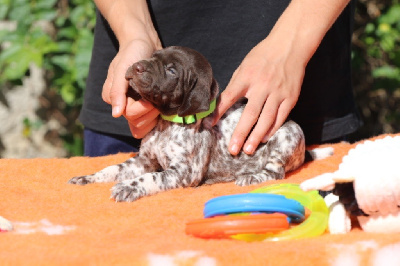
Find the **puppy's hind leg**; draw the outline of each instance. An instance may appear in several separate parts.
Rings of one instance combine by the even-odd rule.
[[[236,179],[236,185],[243,186],[257,184],[271,180],[276,180],[283,179],[285,176],[285,168],[282,161],[278,158],[270,158],[264,168],[258,173],[257,173],[246,175],[241,176]]]
[[[288,121],[280,128],[262,148],[265,152],[262,156],[266,158],[265,163],[260,172],[241,176],[236,180],[236,184],[242,186],[261,183],[270,180],[276,180],[285,178],[285,173],[295,169],[302,165],[304,161],[305,148],[304,137],[302,130],[294,121]]]
[[[109,166],[98,172],[90,175],[80,176],[74,177],[67,182],[71,184],[85,185],[90,183],[109,182],[114,182],[121,181],[134,178],[134,177],[142,175],[147,172],[151,172],[155,170],[153,165],[148,162],[150,161],[139,156],[128,159],[128,160],[123,163],[115,165]]]

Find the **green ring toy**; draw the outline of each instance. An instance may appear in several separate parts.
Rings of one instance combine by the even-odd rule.
[[[274,241],[305,238],[318,236],[324,233],[328,225],[329,214],[329,210],[323,199],[316,190],[307,192],[303,191],[297,184],[278,184],[257,189],[249,193],[267,193],[283,195],[289,199],[293,199],[298,201],[305,207],[311,211],[311,213],[307,219],[302,223],[287,230],[278,233],[260,234],[239,234],[231,236],[232,238],[247,241]]]

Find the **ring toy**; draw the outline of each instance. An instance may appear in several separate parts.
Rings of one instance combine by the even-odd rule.
[[[217,197],[206,202],[204,209],[204,217],[207,218],[219,215],[223,215],[235,213],[252,212],[260,212],[273,213],[277,212],[285,214],[288,216],[289,222],[302,222],[305,218],[305,209],[297,200],[289,199],[282,195],[259,193],[247,193],[245,194],[240,194]]]
[[[329,211],[322,196],[319,195],[318,191],[315,190],[307,192],[303,191],[298,184],[276,184],[270,186],[259,188],[250,192],[251,193],[269,193],[281,195],[284,195],[286,198],[295,200],[301,203],[305,207],[312,211],[320,212],[324,212],[328,213]]]
[[[329,210],[323,199],[316,190],[305,192],[296,184],[279,184],[256,189],[250,193],[269,193],[283,195],[290,199],[298,201],[311,212],[305,221],[300,224],[289,229],[275,234],[265,234],[263,239],[260,235],[244,234],[239,234],[231,237],[231,238],[247,241],[263,240],[268,241],[274,241],[305,238],[318,236],[324,233],[328,225],[329,214]]]
[[[189,221],[186,225],[186,234],[187,234],[202,238],[228,238],[232,235],[241,234],[256,234],[275,233],[289,228],[289,223],[286,215],[279,213],[267,214],[261,213],[263,214],[242,215],[238,216],[234,215],[226,216],[218,216],[210,218],[201,219]]]

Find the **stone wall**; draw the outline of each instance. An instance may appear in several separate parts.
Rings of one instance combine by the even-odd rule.
[[[44,71],[34,65],[30,66],[29,76],[23,79],[21,86],[16,86],[12,87],[4,85],[0,89],[0,158],[22,158],[45,157],[63,157],[67,154],[59,137],[59,134],[48,134],[51,132],[63,132],[63,127],[60,122],[53,118],[42,120],[38,114],[39,110],[43,110],[43,95],[49,91],[46,85],[44,77]],[[16,23],[8,21],[0,21],[0,29],[5,29],[12,30],[16,28]],[[37,126],[28,127],[23,124],[26,118]],[[0,46],[4,47],[9,44],[3,42]]]
[[[63,149],[61,140],[53,139],[49,140],[49,132],[62,131],[63,128],[60,122],[53,118],[43,122],[37,111],[43,108],[41,101],[47,88],[43,77],[44,71],[34,65],[30,65],[30,75],[23,79],[22,86],[8,87],[0,88],[0,158],[22,158],[45,157],[65,157],[67,152]],[[36,126],[28,126],[24,125],[24,118],[30,121]]]

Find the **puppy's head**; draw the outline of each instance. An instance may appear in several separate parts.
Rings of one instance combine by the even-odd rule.
[[[180,116],[185,116],[190,115],[208,110],[211,100],[215,98],[218,92],[218,87],[217,83],[214,79],[211,67],[206,58],[195,50],[184,47],[172,46],[155,52],[150,59],[140,61],[134,64],[127,70],[126,77],[131,88],[144,99],[152,103],[162,114],[167,115],[177,114]]]

